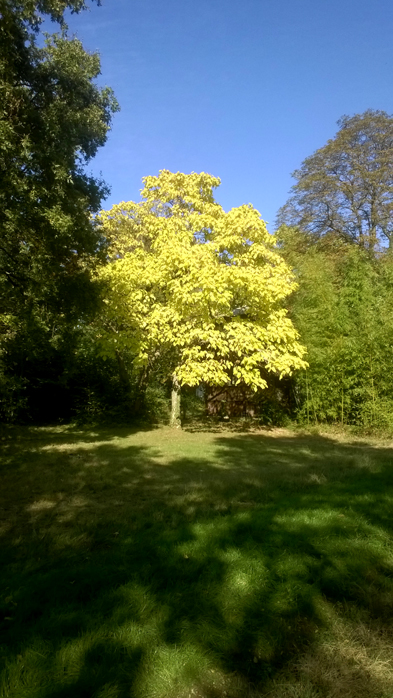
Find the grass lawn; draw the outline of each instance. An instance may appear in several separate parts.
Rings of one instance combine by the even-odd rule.
[[[391,442],[324,435],[308,435],[282,430],[254,432],[172,430],[165,428],[142,431],[61,427],[10,429],[2,434],[0,475],[0,626],[1,698],[276,698],[393,698],[393,452]]]

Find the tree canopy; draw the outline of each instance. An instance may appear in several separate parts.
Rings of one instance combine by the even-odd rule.
[[[144,177],[141,202],[122,202],[107,211],[99,211],[108,185],[88,173],[87,164],[105,142],[117,104],[111,88],[98,88],[99,55],[88,53],[77,39],[68,37],[64,11],[78,12],[87,8],[87,0],[0,0],[0,414],[6,420],[66,418],[83,410],[91,415],[109,413],[128,419],[137,415],[166,414],[169,384],[177,396],[181,386],[190,386],[184,393],[191,400],[193,385],[224,386],[223,392],[251,396],[261,414],[297,414],[298,419],[387,426],[393,425],[393,405],[390,381],[392,336],[392,256],[386,249],[393,241],[393,116],[374,110],[340,119],[337,136],[305,160],[294,174],[296,181],[290,199],[279,212],[280,234],[270,236],[258,211],[250,203],[225,212],[213,196],[221,180],[205,173],[182,174],[161,170],[158,176]],[[49,16],[60,32],[42,37],[41,24]],[[178,422],[178,399],[172,417]]]
[[[68,37],[64,16],[65,9],[77,12],[88,6],[83,0],[0,0],[0,361],[0,413],[14,416],[25,402],[25,388],[35,382],[56,384],[64,368],[57,352],[66,345],[72,350],[73,344],[70,338],[75,328],[97,305],[98,285],[93,282],[92,271],[102,251],[104,241],[92,214],[98,211],[108,188],[104,182],[90,175],[85,167],[106,140],[112,117],[118,106],[111,89],[97,87],[96,79],[100,72],[99,55],[86,52],[78,39]],[[45,37],[41,31],[41,22],[48,16],[58,24],[59,32]]]
[[[156,177],[144,177],[141,203],[123,202],[99,215],[109,246],[110,261],[99,273],[107,284],[106,308],[96,334],[104,353],[113,355],[125,349],[132,351],[136,365],[147,366],[166,355],[168,376],[173,375],[182,384],[193,386],[203,382],[214,385],[237,384],[243,383],[256,389],[266,387],[266,381],[261,374],[261,368],[283,375],[304,366],[304,348],[298,343],[298,335],[287,315],[282,303],[295,287],[291,270],[274,248],[275,240],[267,231],[258,211],[248,204],[226,212],[214,199],[213,192],[221,180],[204,173],[187,175],[164,170]]]
[[[339,131],[326,145],[304,160],[300,168],[293,173],[296,183],[292,188],[292,195],[278,213],[278,225],[296,226],[318,238],[329,234],[372,251],[376,249],[378,242],[393,244],[393,117],[382,111],[369,110],[360,115],[344,116],[338,121]]]
[[[88,3],[84,0],[1,0],[0,6],[3,18],[5,12],[10,11],[19,22],[23,22],[25,28],[30,28],[37,32],[44,16],[48,15],[52,21],[57,22],[65,28],[64,14],[67,9],[74,13],[88,8]],[[97,5],[101,5],[101,0],[93,0]]]
[[[84,167],[105,142],[113,113],[119,107],[110,88],[100,89],[94,82],[100,71],[99,56],[85,51],[79,40],[68,38],[64,26],[60,33],[48,36],[43,47],[38,40],[41,13],[48,13],[52,19],[64,24],[63,15],[66,8],[78,11],[86,6],[82,0],[42,0],[38,2],[27,0],[0,0],[0,74],[1,96],[0,131],[0,290],[3,327],[10,315],[20,314],[36,306],[51,304],[58,313],[67,313],[76,307],[80,308],[88,294],[89,268],[100,246],[101,237],[90,215],[97,211],[107,190],[105,183],[90,176]]]

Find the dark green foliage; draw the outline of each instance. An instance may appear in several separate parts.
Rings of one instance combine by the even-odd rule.
[[[129,372],[127,386],[122,379],[117,362],[108,358],[104,359],[94,352],[94,346],[87,352],[84,331],[65,328],[60,336],[53,340],[44,329],[28,327],[24,335],[19,335],[8,349],[7,355],[3,357],[3,388],[0,398],[0,421],[23,423],[50,424],[74,421],[81,423],[129,423],[136,420],[146,419],[150,421],[165,420],[162,402],[164,398],[158,386],[152,385],[141,390],[139,383],[139,374]]]
[[[85,0],[2,0],[2,4],[8,5],[27,26],[37,30],[42,20],[42,15],[49,15],[52,20],[58,22],[64,27],[64,13],[66,9],[70,9],[72,13],[87,9],[88,5]],[[101,5],[101,0],[94,0],[97,5]]]
[[[67,390],[71,408],[71,417],[81,423],[127,424],[144,422],[155,423],[160,422],[165,424],[168,420],[169,396],[168,387],[159,383],[153,374],[149,382],[144,381],[143,372],[137,370],[133,367],[131,357],[123,355],[123,369],[126,373],[126,381],[117,361],[97,355],[93,346],[86,352],[86,342],[81,341],[67,376]]]
[[[295,418],[297,409],[296,396],[292,377],[287,376],[280,380],[277,375],[266,373],[266,378],[268,385],[266,389],[258,391],[253,398],[253,402],[255,406],[255,414],[260,424],[268,426],[284,426],[288,424],[290,420]]]
[[[0,0],[0,85],[1,91],[0,136],[0,355],[4,403],[14,415],[15,392],[30,382],[32,373],[21,368],[28,360],[34,365],[37,351],[42,356],[58,352],[58,344],[67,345],[70,329],[94,312],[100,291],[94,280],[94,268],[102,256],[104,240],[92,219],[108,189],[104,182],[93,178],[86,171],[86,165],[105,142],[113,113],[118,107],[111,89],[99,89],[94,82],[100,71],[99,55],[87,53],[79,41],[67,37],[62,15],[66,7],[76,12],[85,7],[83,0],[43,0],[39,2]],[[48,36],[44,46],[38,41],[41,12],[64,25],[61,33]],[[54,376],[50,367],[45,381],[49,384]]]
[[[101,90],[93,83],[101,69],[98,54],[88,54],[77,39],[70,39],[63,33],[48,38],[45,47],[39,48],[23,11],[18,10],[18,4],[1,0],[0,81],[2,92],[0,131],[0,219],[1,241],[0,256],[1,310],[4,314],[31,313],[35,306],[49,305],[57,313],[71,313],[87,293],[91,266],[102,242],[100,234],[91,221],[91,214],[99,209],[102,197],[108,192],[105,184],[90,177],[85,171],[85,165],[105,142],[113,111],[118,107],[110,88]],[[66,3],[53,3],[57,13],[60,6],[66,7]]]

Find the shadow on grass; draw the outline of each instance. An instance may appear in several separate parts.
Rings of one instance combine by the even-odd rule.
[[[381,631],[392,629],[393,609],[392,503],[393,495],[392,450],[367,444],[345,444],[320,436],[241,434],[132,433],[125,429],[117,431],[25,431],[19,440],[5,443],[1,487],[0,552],[0,655],[5,667],[0,695],[24,697],[171,698],[263,695],[279,671],[318,644],[320,633],[330,629],[338,613],[350,623],[354,618]],[[366,696],[385,696],[380,677],[358,666],[358,675]],[[322,684],[314,695],[330,695]]]

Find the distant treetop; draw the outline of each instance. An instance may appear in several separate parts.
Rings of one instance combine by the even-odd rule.
[[[391,246],[393,239],[393,116],[379,110],[368,110],[364,113],[351,116],[343,116],[338,122],[339,129],[335,137],[312,155],[305,159],[300,168],[293,173],[296,183],[291,189],[292,195],[278,213],[277,221],[278,225],[296,226],[318,238],[329,233],[350,243],[355,243],[373,252],[379,243]]]

